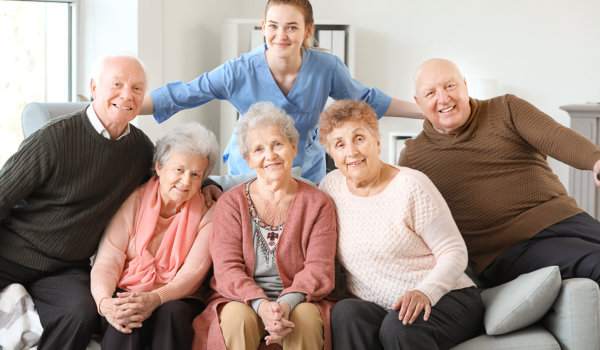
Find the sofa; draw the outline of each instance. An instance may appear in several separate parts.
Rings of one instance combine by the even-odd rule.
[[[600,350],[600,290],[597,283],[588,279],[580,278],[561,280],[559,268],[554,265],[521,276],[514,280],[493,288],[482,288],[482,296],[486,309],[484,320],[485,331],[479,336],[455,346],[453,350],[463,350],[536,349],[595,350]],[[36,104],[25,108],[22,118],[23,128],[27,135],[52,118],[81,108],[86,104]],[[222,185],[225,190],[245,180],[248,176],[212,176],[211,178]],[[88,349],[98,349],[97,343],[92,343]],[[274,349],[279,347],[262,345],[263,349]],[[0,348],[2,348],[2,331],[0,327]],[[0,324],[2,324],[3,311],[0,309]],[[28,329],[22,329],[23,334],[27,333]],[[53,111],[59,111],[57,116]]]
[[[485,333],[479,336],[455,346],[453,350],[467,350],[484,349],[489,350],[512,349],[543,349],[586,350],[600,349],[600,290],[597,283],[589,279],[581,278],[562,280],[558,266],[550,266],[519,276],[514,280],[493,288],[483,289],[481,293],[486,309],[484,317]]]

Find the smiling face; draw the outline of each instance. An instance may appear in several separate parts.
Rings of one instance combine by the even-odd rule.
[[[187,153],[173,151],[170,155],[165,163],[161,166],[156,162],[155,169],[160,182],[159,189],[163,208],[175,208],[177,209],[198,192],[201,186],[204,172],[208,164],[208,158]]]
[[[132,120],[136,117],[141,108],[145,92],[146,79],[144,70],[138,61],[130,57],[114,57],[108,59],[105,63],[102,71],[98,77],[92,78],[90,85],[91,92],[93,99],[93,108],[104,127],[110,130],[110,128],[122,129]]]
[[[262,23],[262,28],[267,46],[269,52],[279,58],[286,58],[294,55],[298,55],[303,42],[309,38],[313,29],[313,25],[306,26],[304,16],[298,7],[291,5],[273,5],[268,8],[265,18]]]
[[[246,142],[248,146],[248,153],[245,158],[250,168],[255,170],[259,178],[270,181],[282,181],[291,176],[291,172],[293,160],[297,153],[296,143],[292,143],[285,135],[279,126],[270,124],[272,125],[262,125],[249,130],[246,137]]]
[[[415,75],[415,85],[416,93],[415,100],[422,110],[425,116],[439,133],[454,134],[466,123],[470,115],[471,111],[466,83],[459,70],[452,62],[439,59],[433,59],[422,64]]]
[[[374,134],[364,121],[360,120],[349,120],[340,124],[332,130],[328,136],[328,144],[329,152],[335,163],[336,167],[340,170],[347,180],[356,183],[368,181],[378,175],[378,172],[381,166],[379,156],[381,152],[380,142],[378,136]]]

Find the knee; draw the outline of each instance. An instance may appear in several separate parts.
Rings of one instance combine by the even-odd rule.
[[[353,299],[346,299],[339,301],[335,304],[331,310],[331,320],[346,320],[355,319],[360,313],[360,301]]]
[[[245,304],[233,301],[224,305],[219,312],[219,322],[222,334],[227,348],[257,348],[263,334],[261,330],[262,323],[259,324],[260,320],[252,308]]]
[[[590,253],[583,257],[577,265],[574,272],[572,275],[564,276],[562,277],[565,279],[576,277],[588,278],[593,280],[600,284],[600,251],[595,251],[597,252]]]
[[[295,331],[303,332],[307,331],[320,333],[322,337],[323,329],[323,322],[322,317],[319,310],[315,304],[311,303],[304,302],[297,305],[292,312],[290,316],[290,321],[295,324]]]
[[[222,329],[226,327],[237,329],[251,327],[257,327],[258,321],[257,315],[251,307],[243,303],[234,301],[226,303],[219,313],[219,321]]]
[[[379,336],[382,344],[398,343],[402,344],[406,343],[407,339],[411,339],[411,332],[415,325],[404,325],[398,318],[398,312],[390,312],[384,319],[381,325]]]
[[[304,302],[297,305],[292,311],[290,315],[290,320],[295,325],[291,333],[285,336],[283,340],[283,348],[302,349],[322,349],[324,341],[324,333],[322,317],[319,310],[315,304],[307,302]]]
[[[345,299],[336,303],[332,309],[330,315],[332,324],[340,322],[346,323],[356,319],[360,318],[362,314],[361,309],[361,300],[353,299]]]
[[[165,303],[159,307],[155,310],[155,317],[159,320],[163,320],[173,322],[173,321],[191,325],[191,323],[195,315],[195,312],[192,307],[185,302],[180,300],[174,300]]]
[[[67,320],[70,325],[70,328],[79,332],[85,332],[92,333],[97,330],[97,327],[99,323],[99,318],[94,300],[91,298],[80,298],[71,303],[65,308],[62,311],[61,319]]]

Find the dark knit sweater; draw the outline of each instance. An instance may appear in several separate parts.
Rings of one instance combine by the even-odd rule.
[[[137,128],[131,125],[129,134],[118,140],[110,140],[99,134],[90,123],[85,110],[54,120],[24,140],[18,151],[7,162],[0,172],[0,215],[5,217],[0,225],[0,256],[27,267],[43,271],[52,272],[69,266],[89,266],[89,258],[94,254],[105,227],[116,211],[133,190],[147,179],[152,161],[153,145],[147,136]],[[12,208],[22,200],[25,205]]]
[[[546,159],[547,155],[579,169],[592,169],[594,164],[600,157],[600,151],[594,144],[574,131],[559,124],[527,102],[512,95],[506,95],[487,100],[471,100],[471,115],[462,130],[456,135],[442,134],[436,131],[427,119],[424,123],[424,131],[413,140],[408,140],[399,161],[399,165],[410,167],[425,173],[438,188],[447,202],[467,245],[470,261],[478,274],[502,252],[518,242],[528,239],[543,229],[582,211],[549,167]]]

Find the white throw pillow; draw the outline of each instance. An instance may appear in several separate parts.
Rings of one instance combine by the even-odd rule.
[[[485,330],[488,335],[500,335],[529,326],[542,318],[550,308],[559,294],[561,286],[561,276],[558,266],[550,266],[522,275],[511,281],[496,287],[490,288],[482,292],[481,296],[486,308],[484,319]]]

